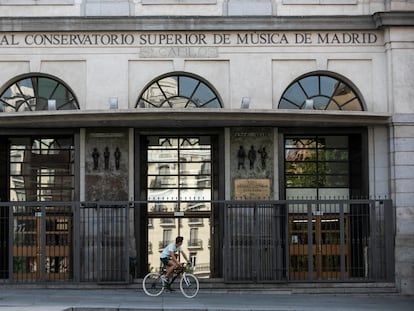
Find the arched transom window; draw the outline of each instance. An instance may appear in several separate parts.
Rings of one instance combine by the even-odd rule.
[[[205,82],[198,78],[184,74],[174,74],[172,75],[164,76],[151,83],[142,93],[137,103],[136,107],[143,108],[221,108],[222,106],[221,102],[215,91]]]
[[[317,74],[319,75],[309,75],[301,78],[293,82],[286,90],[283,94],[279,102],[278,109],[303,109],[326,110],[345,110],[360,111],[364,110],[362,102],[356,92],[347,83],[329,75]]]
[[[51,110],[64,110],[79,109],[78,103],[75,97],[68,87],[61,82],[55,79],[49,77],[36,75],[31,75],[18,80],[9,85],[0,96],[0,112],[5,112]]]

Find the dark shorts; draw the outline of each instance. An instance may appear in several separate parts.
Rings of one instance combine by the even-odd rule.
[[[166,257],[164,258],[160,258],[161,262],[165,265],[168,265],[170,260],[170,258]]]

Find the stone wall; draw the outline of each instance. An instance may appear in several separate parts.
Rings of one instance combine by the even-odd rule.
[[[396,209],[396,224],[395,247],[396,284],[403,294],[414,294],[414,114],[397,114],[393,116],[393,131],[391,139],[391,159],[394,165],[391,183],[393,199]]]
[[[104,201],[128,200],[128,134],[127,130],[118,129],[111,131],[102,129],[96,130],[90,130],[86,131],[85,174],[85,201],[93,201],[97,200]]]

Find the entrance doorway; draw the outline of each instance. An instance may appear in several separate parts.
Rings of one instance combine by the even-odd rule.
[[[68,280],[72,278],[72,214],[71,207],[60,206],[58,213],[54,207],[48,206],[39,207],[29,206],[15,206],[13,216],[13,230],[14,234],[13,239],[13,278],[15,281],[22,280]]]
[[[181,136],[158,135],[145,137],[146,144],[143,167],[145,168],[145,186],[147,206],[146,214],[148,221],[147,230],[148,242],[147,247],[148,259],[147,263],[149,271],[156,269],[160,266],[159,256],[161,251],[179,235],[184,237],[184,250],[190,257],[195,269],[194,273],[199,277],[210,277],[211,268],[210,264],[212,255],[211,248],[212,207],[214,178],[213,149],[213,140],[211,136]]]
[[[328,279],[341,279],[341,269],[343,269],[345,277],[349,278],[349,267],[350,263],[349,256],[349,221],[346,215],[341,219],[339,214],[324,215],[320,212],[313,215],[311,221],[308,221],[307,215],[297,215],[289,217],[289,233],[290,279],[302,280],[306,280],[310,278],[315,280]]]
[[[352,275],[351,267],[365,260],[364,253],[365,243],[357,244],[355,240],[364,240],[360,238],[365,234],[366,221],[362,213],[355,213],[355,208],[347,204],[341,206],[333,202],[316,204],[302,203],[289,205],[288,211],[289,265],[289,278],[296,280],[332,280],[349,279]],[[337,134],[285,134],[283,151],[284,163],[282,179],[283,190],[286,200],[299,200],[304,199],[321,200],[344,199],[355,196],[360,196],[366,193],[367,158],[365,150],[366,142],[366,133],[360,130],[353,133],[343,133],[339,130]]]
[[[1,188],[0,195],[2,200],[16,202],[11,208],[3,207],[0,212],[0,231],[4,237],[4,241],[0,257],[1,277],[12,275],[14,280],[67,280],[72,278],[73,266],[73,208],[69,206],[55,203],[72,201],[74,197],[74,164],[75,160],[74,141],[74,136],[70,134],[63,134],[58,136],[18,136],[3,138],[0,147],[0,155],[2,159],[0,166]],[[9,260],[8,251],[11,247],[12,255]],[[12,268],[9,272],[10,262]]]

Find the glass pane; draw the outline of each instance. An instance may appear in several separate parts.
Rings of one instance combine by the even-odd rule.
[[[171,212],[178,211],[178,208],[177,203],[173,202],[172,203],[166,202],[158,202],[156,203],[149,203],[148,206],[148,211],[153,212],[158,212],[156,213],[163,212],[161,213],[167,212]]]
[[[207,162],[204,163],[200,162],[202,163],[192,162],[194,163],[190,163],[187,165],[182,165],[187,163],[183,163],[180,167],[180,172],[181,174],[200,175],[210,175],[211,173],[211,164]]]
[[[211,100],[216,97],[212,90],[204,84],[200,84],[197,89],[195,93],[192,98],[192,99],[197,105],[198,106],[202,105],[203,103]]]
[[[325,109],[328,110],[340,110],[340,108],[337,103],[333,100],[330,100],[328,104]]]
[[[221,108],[221,105],[218,99],[215,99],[207,103],[202,105],[201,107],[206,108]]]
[[[179,95],[185,97],[190,98],[194,91],[199,81],[193,78],[184,76],[180,76],[179,81]]]
[[[158,81],[158,83],[165,96],[167,99],[171,97],[179,96],[178,91],[178,77],[174,76],[172,77],[167,77],[162,79]]]
[[[289,174],[316,174],[317,171],[316,166],[317,168],[316,162],[287,162],[286,165],[286,173]]]
[[[313,187],[317,186],[317,177],[313,175],[286,175],[286,187]]]
[[[181,176],[180,179],[180,187],[183,188],[187,188],[185,187],[192,188],[210,188],[211,183],[210,178],[210,176]],[[197,191],[193,191],[195,196],[197,196]]]
[[[286,91],[283,97],[296,104],[300,107],[305,101],[307,98],[306,93],[305,95],[302,89],[299,85],[298,83],[295,83]]]
[[[16,138],[11,140],[10,157],[10,195],[12,201],[30,200],[31,201],[69,201],[73,199],[74,183],[73,167],[74,163],[74,149],[73,144],[67,147],[67,143],[73,141],[70,139],[31,139],[20,139]]]
[[[155,161],[164,162],[170,162],[177,161],[178,159],[178,155],[176,151],[172,151],[171,149],[149,149],[148,152],[148,161],[151,162],[157,162]]]
[[[158,188],[162,189],[171,188],[177,188],[178,186],[178,177],[176,176],[163,176],[159,175],[155,176],[149,175],[148,178],[148,186],[151,188]]]
[[[206,211],[210,211],[211,209],[211,203],[209,202],[188,202],[186,203],[181,203],[181,210],[189,212]]]
[[[48,99],[55,99],[57,104],[57,109],[77,109],[77,104],[72,94],[65,86],[54,80],[44,77],[36,77],[26,78],[18,81],[9,87],[1,96],[1,101],[4,107],[4,111],[8,112],[15,111],[24,111],[45,110],[49,109],[47,104]]]
[[[141,108],[152,108],[157,107],[153,105],[153,104],[146,101],[142,99],[140,99],[139,102],[138,106]]]
[[[142,108],[151,107],[152,103],[154,107],[173,108],[197,108],[201,107],[216,108],[220,108],[221,104],[217,98],[216,94],[206,85],[200,81],[194,78],[186,76],[169,76],[161,79],[149,87],[149,89],[146,89],[136,105]],[[150,90],[151,88],[156,90]]]
[[[38,97],[45,98],[47,99],[52,98],[54,91],[54,90],[57,86],[57,81],[45,78],[38,78]]]
[[[177,168],[178,166],[174,163],[148,163],[148,174],[153,175],[176,175],[177,173]]]
[[[348,159],[348,152],[347,150],[335,149],[329,149],[325,150],[319,150],[318,153],[318,157],[320,161],[347,161]]]
[[[300,104],[304,102],[298,102],[298,104],[294,104],[282,98],[279,104],[278,108],[281,109],[300,109]]]
[[[148,189],[148,200],[153,201],[151,200],[164,201],[170,201],[177,200],[178,198],[178,189],[174,188],[157,189],[155,188],[153,189]]]
[[[321,187],[348,187],[349,185],[349,176],[347,175],[327,175],[323,176],[320,176],[320,183]]]
[[[311,77],[307,77],[299,81],[305,92],[306,92],[307,98],[313,97],[319,95],[319,77],[317,76],[309,76]]]
[[[348,148],[348,137],[346,136],[319,136],[319,141],[323,141],[326,146],[326,147],[333,148]]]
[[[312,98],[314,102],[314,109],[321,110],[325,110],[328,105],[329,101],[329,98],[327,97],[322,96],[318,96],[313,98]]]
[[[343,105],[340,107],[344,110],[353,111],[362,111],[362,105],[358,99],[356,98]]]
[[[192,219],[157,218],[152,219],[152,225],[148,231],[148,259],[149,271],[157,271],[160,264],[159,254],[169,244],[175,242],[175,237],[180,235],[184,237],[182,248],[191,261],[194,267],[194,274],[200,278],[209,277],[210,273],[210,226],[206,225],[206,220],[201,218],[196,222]]]
[[[166,99],[164,95],[161,91],[157,84],[153,84],[146,90],[142,96],[143,99],[147,102],[151,103],[152,105],[159,108]]]
[[[195,201],[202,200],[211,200],[211,190],[210,188],[206,188],[190,189],[182,188],[184,189],[180,189],[180,200],[191,200]]]
[[[165,102],[163,107],[166,108],[168,108],[170,104],[172,108],[186,108],[189,101],[187,98],[179,97],[173,97],[175,98],[171,98],[168,100],[168,104],[167,102]]]
[[[286,160],[289,161],[305,161],[316,160],[316,149],[313,149],[308,148],[304,149],[286,149],[287,154],[286,155]]]
[[[186,150],[187,149],[181,149],[180,152],[180,161],[183,162],[205,161],[209,161],[211,160],[210,155],[210,150],[206,149],[205,150],[195,149],[194,150],[190,149]]]
[[[338,83],[340,83],[339,81],[331,77],[327,76],[321,76],[320,79],[321,94],[326,96],[331,97],[333,94],[335,90]]]

